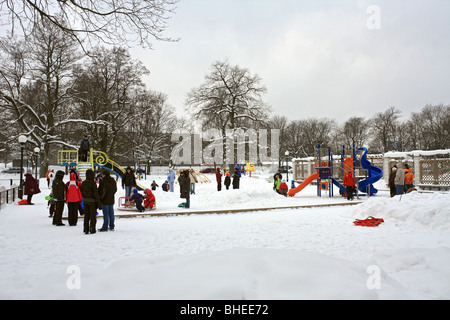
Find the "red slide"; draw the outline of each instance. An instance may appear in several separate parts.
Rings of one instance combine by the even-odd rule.
[[[301,190],[308,185],[314,180],[315,180],[319,178],[319,174],[316,173],[311,175],[299,185],[298,186],[294,188],[289,190],[288,194],[291,198],[292,197]]]

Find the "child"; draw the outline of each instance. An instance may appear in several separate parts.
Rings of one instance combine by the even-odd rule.
[[[158,186],[159,188],[159,186],[155,181],[154,179],[151,185],[151,188],[154,192]]]
[[[278,177],[277,177],[274,184],[275,190],[278,193],[280,193],[280,190],[279,190],[281,183],[281,179]]]
[[[52,193],[50,193],[50,195],[45,198],[48,202],[47,205],[49,209],[49,218],[52,218],[54,213],[56,209],[56,205],[54,200],[53,197]]]
[[[144,201],[144,196],[140,194],[139,194],[137,189],[135,189],[133,190],[133,194],[130,198],[130,200],[135,202],[136,208],[137,208],[139,212],[141,212],[145,211],[145,209],[142,205],[143,199]]]
[[[285,181],[286,180],[282,180],[282,181],[279,187],[279,192],[280,194],[285,196],[286,198],[288,191],[288,187]]]
[[[162,188],[162,190],[166,192],[170,191],[169,190],[169,182],[167,180],[163,183]]]
[[[351,170],[344,176],[343,180],[343,184],[346,188],[347,198],[347,200],[353,200],[353,192],[355,188],[355,181]]]
[[[149,189],[147,189],[145,193],[146,195],[144,202],[144,208],[148,208],[153,209],[154,206],[156,201],[155,202],[155,197],[151,190]]]

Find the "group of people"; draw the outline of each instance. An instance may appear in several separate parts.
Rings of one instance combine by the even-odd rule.
[[[225,172],[224,185],[225,186],[228,191],[230,186],[232,183],[233,189],[239,189],[240,185],[240,182],[241,174],[239,170],[235,170],[233,175],[231,179],[229,171]],[[221,192],[222,186],[222,177],[223,175],[220,168],[216,168],[216,174],[217,190]]]
[[[393,197],[396,195],[400,195],[409,191],[409,190],[414,188],[414,175],[411,169],[408,164],[404,164],[404,168],[401,162],[392,167],[390,172],[389,179],[390,196]]]
[[[63,181],[65,173],[60,170],[56,172],[51,188],[50,205],[52,209],[50,215],[53,219],[53,225],[60,226],[66,225],[61,221],[65,203],[67,203],[68,211],[68,221],[70,226],[76,226],[78,221],[78,213],[84,216],[84,225],[83,230],[85,234],[96,233],[97,214],[97,210],[102,210],[103,214],[103,225],[99,231],[103,231],[114,230],[114,212],[115,194],[117,191],[116,181],[111,177],[108,170],[102,171],[102,178],[97,186],[95,179],[95,172],[90,169],[86,171],[86,179],[82,182],[76,170],[71,170],[70,175],[70,180],[66,183]]]
[[[288,186],[283,178],[281,173],[279,169],[277,172],[278,173],[275,173],[273,177],[274,181],[273,190],[282,195],[287,196],[288,192]]]

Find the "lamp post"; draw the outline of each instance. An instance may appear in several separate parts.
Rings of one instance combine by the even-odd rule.
[[[39,146],[34,148],[35,160],[35,177],[38,182],[39,185],[38,170],[38,161],[40,150]]]
[[[285,152],[286,160],[287,176],[287,183],[289,183],[289,164],[288,159],[289,155],[289,151],[287,151]]]
[[[23,135],[20,135],[18,139],[19,142],[21,147],[21,160],[20,169],[21,167],[20,174],[20,183],[18,193],[19,198],[22,199],[23,199],[23,155],[25,144],[27,140],[27,137]]]

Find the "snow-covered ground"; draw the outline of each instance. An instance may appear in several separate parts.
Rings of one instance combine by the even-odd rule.
[[[116,219],[116,231],[85,235],[82,231],[83,217],[79,218],[77,226],[56,227],[52,225],[44,198],[49,193],[45,180],[41,180],[42,193],[33,198],[34,206],[7,205],[0,212],[0,299],[304,299],[450,299],[450,197],[448,193],[413,193],[399,197],[390,198],[382,181],[376,186],[381,189],[378,196],[360,200],[361,204],[355,206],[293,209],[241,213]],[[316,186],[309,186],[292,198],[285,198],[272,192],[272,184],[263,179],[243,177],[240,190],[224,190],[217,192],[215,183],[199,185],[191,199],[191,209],[177,208],[180,202],[178,185],[175,193],[164,193],[160,188],[155,192],[157,200],[157,212],[168,212],[236,208],[255,208],[311,204],[348,202],[340,197],[316,196]],[[354,226],[353,220],[369,216],[382,217],[386,222],[375,228]],[[161,185],[165,177],[148,177],[147,186],[154,179]],[[98,218],[97,228],[101,227],[102,218]],[[123,190],[119,188],[118,197],[123,195]]]

